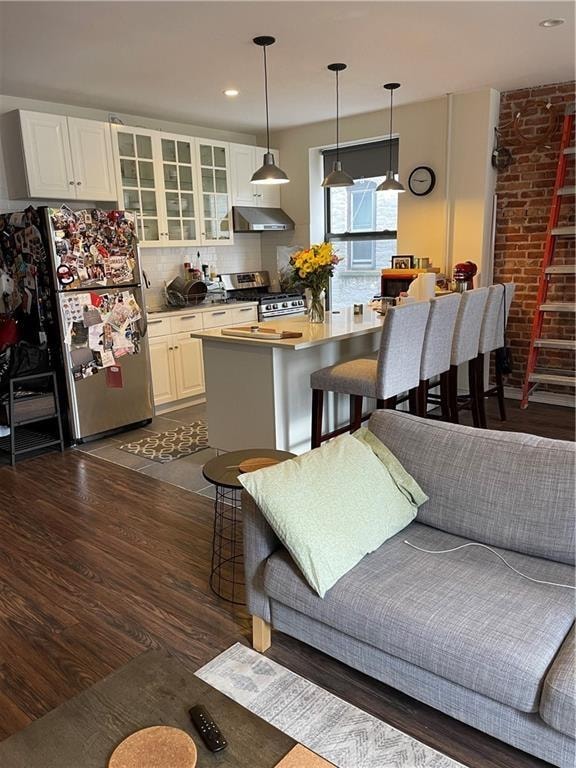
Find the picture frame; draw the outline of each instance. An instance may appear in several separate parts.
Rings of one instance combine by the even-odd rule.
[[[391,262],[391,269],[414,269],[414,257],[411,255],[398,255],[392,257]]]

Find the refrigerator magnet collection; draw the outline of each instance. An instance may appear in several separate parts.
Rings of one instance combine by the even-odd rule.
[[[77,381],[95,374],[100,370],[116,366],[118,360],[127,355],[138,355],[141,350],[141,331],[142,311],[134,294],[128,287],[138,287],[136,240],[133,216],[128,212],[91,210],[73,211],[64,206],[49,213],[53,237],[55,260],[55,270],[65,343],[68,348],[73,378]]]
[[[140,272],[134,216],[126,211],[104,211],[95,209],[74,211],[65,205],[58,209],[46,209],[53,275],[60,318],[61,340],[67,381],[73,436],[79,440],[124,426],[150,420],[153,415],[152,395],[144,304],[140,279]]]

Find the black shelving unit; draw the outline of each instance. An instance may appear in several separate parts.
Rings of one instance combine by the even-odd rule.
[[[56,446],[63,452],[65,447],[56,374],[52,371],[43,373],[17,377],[9,379],[7,410],[10,434],[0,439],[0,451],[9,453],[12,466],[15,466],[18,456]],[[46,391],[40,389],[29,393],[25,387],[35,387],[42,383],[43,378],[47,383]]]

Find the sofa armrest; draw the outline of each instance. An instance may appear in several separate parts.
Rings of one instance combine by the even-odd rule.
[[[269,600],[264,590],[264,570],[268,557],[282,545],[273,530],[269,525],[251,496],[244,490],[242,496],[243,531],[244,541],[244,561],[247,605],[249,613],[260,618],[269,623],[271,618]]]
[[[547,724],[556,730],[573,738],[576,727],[576,641],[574,625],[559,650],[549,670],[544,682],[540,705],[540,716]]]

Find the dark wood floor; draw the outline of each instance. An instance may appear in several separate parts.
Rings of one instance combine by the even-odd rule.
[[[208,499],[80,452],[68,451],[64,454],[52,453],[20,463],[16,469],[0,468],[0,739],[9,736],[148,648],[165,647],[196,668],[236,641],[248,642],[249,628],[247,614],[218,600],[209,590],[207,578],[210,563],[212,506]],[[270,656],[286,666],[473,768],[535,768],[544,764],[396,692],[283,635],[275,634]],[[533,405],[525,412],[511,410],[510,423],[536,433],[572,438],[573,411]]]

